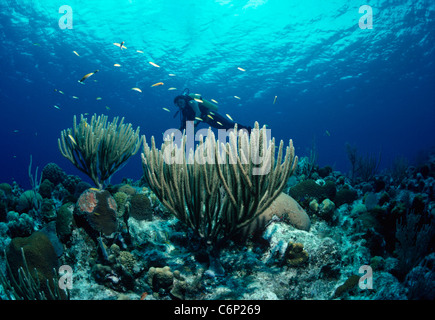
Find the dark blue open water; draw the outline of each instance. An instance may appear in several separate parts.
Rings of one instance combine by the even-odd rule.
[[[251,125],[256,121],[268,125],[276,139],[293,139],[298,156],[309,156],[314,141],[320,166],[331,165],[335,169],[346,173],[349,169],[345,143],[353,144],[361,154],[382,154],[381,169],[389,169],[394,158],[404,155],[412,164],[419,152],[435,146],[435,3],[431,1],[284,1],[280,0],[152,1],[49,1],[0,0],[0,99],[1,103],[0,134],[1,165],[0,181],[10,183],[14,180],[25,188],[29,186],[28,172],[29,160],[33,155],[33,170],[54,161],[69,174],[76,174],[85,179],[73,165],[60,154],[57,143],[61,130],[71,127],[74,114],[95,113],[122,117],[149,138],[153,134],[159,143],[165,129],[179,126],[179,118],[173,118],[176,108],[171,101],[187,87],[209,99],[218,100],[221,114],[230,114],[236,121]],[[140,155],[136,154],[123,169],[114,176],[112,182],[119,182],[122,177],[137,179],[142,175]],[[361,29],[358,22],[365,13],[358,13],[362,4],[371,5],[373,16],[373,29]],[[60,6],[66,4],[72,9],[72,29],[60,29],[59,21],[65,12],[59,13]],[[82,85],[77,81],[84,75],[97,69],[101,70]],[[123,42],[128,49],[123,50],[112,44]],[[164,86],[150,87],[156,82],[163,82]],[[137,86],[142,92],[132,91]],[[148,63],[153,61],[159,68]]]

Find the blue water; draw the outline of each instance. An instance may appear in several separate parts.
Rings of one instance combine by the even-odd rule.
[[[171,101],[186,88],[219,102],[219,111],[246,125],[268,124],[275,139],[287,141],[293,139],[297,156],[308,156],[314,144],[317,149],[319,166],[331,165],[335,169],[346,173],[350,167],[345,148],[346,143],[354,145],[361,154],[382,154],[381,169],[388,169],[395,157],[404,156],[412,163],[419,153],[435,146],[435,1],[292,1],[288,0],[200,1],[196,0],[124,1],[50,1],[0,0],[0,66],[1,70],[0,85],[1,113],[0,138],[1,161],[0,182],[16,181],[25,188],[29,186],[28,167],[31,154],[33,158],[33,172],[37,165],[41,170],[48,162],[55,162],[69,174],[75,174],[88,181],[58,150],[57,141],[62,130],[72,127],[73,116],[88,113],[90,118],[93,113],[123,117],[149,139],[153,134],[160,143],[163,131],[179,126],[179,117],[173,118],[176,108]],[[114,175],[112,182],[119,182],[124,177],[139,179],[142,173],[140,155],[136,154],[123,169]],[[360,29],[359,6],[369,4],[373,11],[373,29]],[[72,29],[60,29],[59,22],[64,13],[59,13],[59,7],[64,4],[72,7]],[[81,84],[77,80],[96,69],[101,70]],[[128,49],[123,50],[112,44],[123,42]],[[156,82],[164,82],[164,86],[150,87]],[[140,87],[143,93],[132,91],[131,87]],[[150,61],[161,67],[151,66]]]

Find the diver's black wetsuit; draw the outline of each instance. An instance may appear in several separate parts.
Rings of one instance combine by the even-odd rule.
[[[201,118],[203,122],[215,128],[220,129],[226,129],[226,130],[234,128],[236,122],[232,121],[218,113],[210,110],[201,104],[199,102],[199,109],[201,113]],[[181,116],[181,121],[180,132],[186,128],[186,121],[195,121],[195,112],[190,105],[186,102],[186,107],[181,109],[180,108]],[[249,126],[245,126],[237,123],[238,130],[245,129],[249,132],[253,129]],[[197,120],[198,121],[195,125],[195,127],[201,122]]]

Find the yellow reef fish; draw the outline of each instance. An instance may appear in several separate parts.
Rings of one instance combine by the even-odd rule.
[[[93,72],[89,73],[82,77],[83,78],[78,81],[81,83],[82,83],[88,78],[98,72],[100,71],[98,69]]]
[[[72,96],[73,99],[78,99],[80,98],[76,96]]]
[[[60,109],[60,107],[56,105],[54,105],[54,108],[59,109]]]
[[[152,87],[161,86],[165,84],[162,82],[158,82],[150,86]]]
[[[230,115],[228,114],[225,115],[232,121],[234,121]]]
[[[124,44],[125,41],[124,41],[120,43],[112,43],[116,46],[117,46],[122,50],[123,49],[127,49],[126,45],[125,47]]]
[[[121,67],[121,65],[117,63],[113,65],[116,67]]]
[[[208,112],[212,115],[215,115],[214,112],[210,111]]]
[[[77,144],[75,140],[70,133],[69,135],[68,133],[68,136],[72,142],[73,144]]]
[[[206,115],[211,119],[213,120],[214,119],[210,114]]]
[[[223,126],[221,122],[217,121],[217,124],[221,125],[222,126]]]
[[[138,92],[142,92],[142,90],[138,88],[135,87],[135,88],[130,89]]]
[[[211,99],[211,101],[217,104],[218,104],[218,101],[214,100],[216,99]]]
[[[173,90],[177,90],[177,88],[173,87],[168,88],[169,91]]]
[[[275,96],[273,102],[273,104],[275,104],[277,99],[277,96]]]
[[[106,106],[105,108],[108,110],[110,110],[110,107]]]
[[[78,56],[81,56],[75,51],[73,51],[74,54]]]
[[[172,77],[176,76],[176,74],[167,74]]]
[[[13,130],[14,133],[18,133],[20,131],[18,130]]]
[[[240,100],[241,98],[237,96],[235,96],[233,97]]]
[[[141,50],[137,50],[138,53],[145,53]]]
[[[195,119],[199,121],[203,121],[203,119],[199,117],[195,117]]]
[[[92,188],[94,187],[90,188],[90,190],[95,191],[100,191],[100,189],[96,188]]]
[[[155,63],[150,61],[149,64],[150,64],[155,67],[160,68],[160,66]]]
[[[171,111],[167,108],[161,108],[164,110],[168,112],[169,112]]]
[[[327,130],[326,129],[325,134],[328,136],[330,136],[330,132]]]
[[[199,103],[203,103],[203,100],[195,98],[193,99]]]
[[[102,100],[102,98],[101,97],[97,97],[96,100]]]
[[[240,67],[238,67],[238,70],[245,72],[246,70]]]
[[[100,216],[100,213],[94,212],[93,213],[94,215],[99,216]]]

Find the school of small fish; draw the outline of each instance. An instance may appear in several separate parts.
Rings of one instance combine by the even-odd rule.
[[[93,72],[88,73],[83,76],[78,82],[84,84],[85,80],[92,76],[99,71],[98,69]],[[125,45],[125,41],[113,44],[121,49],[121,51],[128,48]],[[156,82],[149,87],[154,87],[163,86],[165,82]],[[147,62],[152,66],[160,69],[160,65],[152,61]],[[130,89],[136,92],[142,93],[141,89],[137,87],[134,87]],[[213,119],[214,112],[210,112],[207,116],[208,118]],[[237,69],[242,72],[246,72],[246,69],[239,66]],[[177,90],[177,87],[169,87],[168,90],[169,91]],[[203,103],[203,100],[196,98],[193,99],[199,103]],[[58,89],[53,89],[57,92],[64,95],[64,92]],[[116,62],[113,66],[118,68],[122,65]],[[232,117],[227,113],[226,117],[232,121],[234,121]],[[144,51],[137,49],[136,52],[144,55]],[[78,58],[81,55],[75,50],[73,52]],[[275,104],[277,100],[277,96],[274,95],[273,104]],[[171,112],[170,109],[163,107],[163,111]],[[68,135],[74,144],[76,142],[71,135]],[[234,95],[233,97],[236,99],[241,100],[240,96]],[[177,75],[173,73],[169,73],[168,76],[173,77]],[[218,101],[214,99],[210,101],[218,105]],[[203,121],[203,119],[199,117],[195,117],[196,120]],[[59,109],[61,108],[57,105],[54,105],[54,108]],[[102,100],[102,97],[96,97],[96,100]],[[73,99],[80,99],[76,96],[72,96]],[[221,122],[217,121],[216,123],[222,126]],[[326,135],[331,135],[326,129]],[[104,107],[108,110],[110,110],[109,106]],[[98,82],[95,78],[93,82]]]

